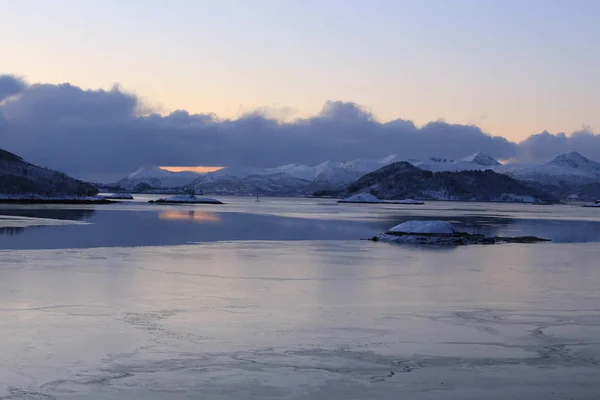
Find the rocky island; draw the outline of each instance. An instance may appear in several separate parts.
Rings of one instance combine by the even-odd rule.
[[[545,242],[550,240],[532,236],[512,237],[490,237],[480,234],[472,234],[458,231],[457,227],[446,221],[424,221],[414,220],[402,223],[392,228],[385,232],[370,238],[370,240],[394,243],[419,244],[426,245],[453,245],[451,246],[478,244],[485,245],[507,243],[530,243]]]

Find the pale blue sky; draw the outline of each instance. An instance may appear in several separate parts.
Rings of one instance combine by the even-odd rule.
[[[87,88],[109,87],[116,82],[142,97],[149,105],[165,111],[184,108],[192,112],[213,112],[229,118],[259,107],[291,107],[296,117],[317,113],[326,100],[354,101],[371,109],[382,121],[402,117],[420,124],[440,118],[456,123],[477,124],[490,133],[518,140],[542,130],[573,132],[585,125],[600,128],[600,1],[588,0],[559,1],[553,0],[413,0],[302,0],[0,0],[0,48],[2,52],[1,72],[22,75],[30,82],[69,82]]]

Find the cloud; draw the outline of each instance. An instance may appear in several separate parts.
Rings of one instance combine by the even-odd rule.
[[[43,84],[36,84],[29,86],[21,92],[17,99],[7,101],[2,106],[4,116],[9,122],[31,124],[40,123],[53,123],[63,121],[80,121],[86,124],[92,124],[100,122],[116,122],[128,120],[134,117],[138,102],[136,97],[121,91],[118,86],[114,86],[110,91],[100,90],[83,90],[76,86],[67,83],[59,85]]]
[[[532,135],[518,145],[518,157],[519,161],[528,162],[545,162],[559,154],[576,151],[589,158],[595,160],[600,160],[600,135],[593,133],[589,127],[586,127],[570,135],[563,133],[553,134],[546,131],[541,133]]]
[[[0,75],[0,103],[1,103],[8,98],[22,93],[26,86],[25,82],[19,78],[9,75]]]
[[[283,121],[268,115],[262,110],[234,119],[221,119],[213,114],[192,114],[182,109],[166,115],[154,113],[144,107],[136,96],[116,86],[109,90],[85,90],[70,84],[27,84],[14,78],[2,76],[1,85],[6,100],[0,106],[0,147],[15,152],[34,163],[62,170],[77,177],[108,180],[119,178],[141,166],[158,165],[212,165],[269,167],[289,163],[315,164],[327,160],[344,160],[379,157],[396,154],[405,159],[433,156],[455,159],[480,150],[502,160],[525,154],[530,159],[539,159],[550,153],[556,154],[557,149],[591,146],[600,151],[598,137],[590,133],[580,133],[570,137],[545,133],[535,135],[518,145],[501,137],[494,137],[471,125],[450,124],[440,120],[418,127],[412,121],[400,119],[381,123],[368,109],[350,102],[328,101],[317,115],[291,121]]]

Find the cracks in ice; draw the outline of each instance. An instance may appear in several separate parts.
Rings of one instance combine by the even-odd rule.
[[[194,343],[199,343],[215,338],[210,336],[203,336],[185,332],[176,332],[165,329],[161,324],[160,321],[184,311],[185,310],[169,309],[165,310],[153,311],[143,313],[137,312],[126,312],[122,314],[121,319],[128,324],[132,326],[145,331],[152,335],[155,342],[160,343],[169,343],[169,341],[174,339]]]

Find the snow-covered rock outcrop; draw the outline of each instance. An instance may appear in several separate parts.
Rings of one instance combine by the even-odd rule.
[[[413,220],[402,223],[391,228],[388,232],[403,233],[437,234],[453,234],[459,232],[450,222],[436,220],[430,221]]]
[[[455,246],[459,245],[480,244],[517,243],[533,243],[547,241],[546,239],[539,238],[531,236],[519,237],[489,237],[479,234],[470,234],[465,232],[461,232],[452,224],[446,221],[432,220],[433,221],[412,220],[397,225],[385,232],[372,237],[371,240],[395,243],[432,245],[451,245]]]
[[[224,204],[218,200],[213,198],[203,197],[199,197],[192,195],[175,195],[167,198],[162,198],[157,200],[153,200],[149,201],[150,203],[163,204]]]
[[[594,203],[588,204],[583,205],[583,207],[600,207],[600,200],[596,201]]]
[[[133,200],[134,198],[131,194],[127,193],[113,193],[108,195],[102,196],[106,199],[113,200]]]

